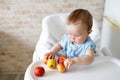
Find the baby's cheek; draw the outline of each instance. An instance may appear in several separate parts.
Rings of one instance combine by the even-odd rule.
[[[82,40],[81,39],[77,39],[76,41],[78,44],[82,42]]]
[[[77,41],[77,43],[83,43],[84,42],[84,38],[79,38],[75,41]]]

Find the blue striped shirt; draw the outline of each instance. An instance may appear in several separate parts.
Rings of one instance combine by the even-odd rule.
[[[90,37],[90,36],[87,37],[84,43],[80,44],[74,44],[76,45],[72,44],[73,43],[69,40],[68,35],[69,34],[64,34],[60,42],[61,46],[63,47],[63,51],[65,55],[69,58],[78,57],[85,55],[88,49],[89,50],[94,49],[94,53],[96,50],[96,45],[95,44]]]

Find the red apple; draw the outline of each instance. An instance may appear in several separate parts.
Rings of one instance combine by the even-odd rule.
[[[48,60],[47,56],[44,56],[43,61],[46,65]]]
[[[58,62],[57,60],[58,64],[63,63],[64,65],[64,61],[67,57],[63,55],[62,55],[58,57]]]
[[[45,69],[41,66],[39,66],[34,69],[34,74],[39,77],[44,75],[45,71]]]
[[[59,63],[61,64],[57,64],[57,67],[58,71],[62,73],[66,71],[66,69],[64,65],[65,64]]]

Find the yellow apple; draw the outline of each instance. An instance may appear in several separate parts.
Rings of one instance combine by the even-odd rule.
[[[66,69],[63,63],[59,63],[61,64],[57,64],[57,67],[58,71],[62,73],[66,71]]]
[[[47,66],[52,69],[56,68],[56,60],[54,59],[48,59],[47,62]]]

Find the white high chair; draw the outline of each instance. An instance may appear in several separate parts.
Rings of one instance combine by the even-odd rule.
[[[94,60],[92,64],[83,66],[77,65],[73,65],[70,70],[64,73],[60,73],[56,70],[58,69],[52,70],[48,69],[48,67],[40,61],[42,60],[45,53],[49,51],[52,46],[61,39],[62,35],[66,32],[66,21],[68,14],[53,14],[55,15],[50,15],[44,18],[42,22],[42,30],[39,41],[38,42],[36,46],[36,48],[33,55],[33,61],[28,67],[25,73],[25,75],[24,80],[81,80],[89,80],[87,79],[94,80],[119,80],[120,78],[119,73],[120,75],[120,62],[119,60],[109,56],[109,57],[104,56],[104,54],[110,54],[108,50],[109,49],[104,49],[100,50],[99,48],[100,44],[100,35],[97,23],[93,18],[93,31],[90,35],[94,42],[96,43],[97,47],[97,55]],[[34,75],[34,71],[35,67],[39,66],[40,65],[44,66],[44,67],[46,71],[44,76],[42,77],[37,77]],[[62,51],[58,52],[61,54],[62,54]]]
[[[33,56],[33,61],[35,61],[43,58],[43,57],[46,52],[50,50],[50,49],[54,44],[60,40],[64,33],[66,33],[66,21],[68,14],[53,14],[55,15],[51,15],[44,18],[42,22],[42,31],[40,37],[40,38],[37,44],[36,49]],[[93,31],[90,35],[91,37],[97,45],[97,47],[99,46],[100,36],[100,32],[98,28],[97,22],[93,19]],[[63,53],[61,50],[59,53]]]

